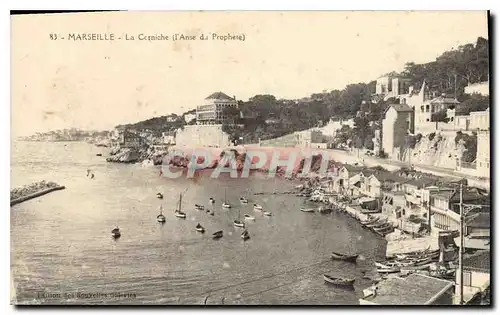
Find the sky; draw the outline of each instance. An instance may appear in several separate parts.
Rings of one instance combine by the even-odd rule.
[[[20,16],[11,16],[11,136],[22,136],[45,131],[72,127],[86,129],[111,129],[117,125],[174,113],[180,114],[199,105],[205,97],[216,91],[222,91],[241,100],[260,94],[272,94],[279,98],[301,98],[324,90],[341,89],[351,83],[368,82],[390,71],[402,71],[406,62],[424,63],[432,61],[443,52],[463,44],[475,42],[478,36],[488,38],[486,11],[412,12],[355,12],[311,11],[221,12],[114,12]],[[244,35],[245,41],[198,40],[190,41],[172,41],[174,33],[199,36],[203,34]],[[68,35],[80,33],[114,34],[115,41],[76,41],[68,39]],[[169,40],[155,41],[139,40],[138,34],[170,36]],[[58,34],[58,40],[50,40],[50,34]]]

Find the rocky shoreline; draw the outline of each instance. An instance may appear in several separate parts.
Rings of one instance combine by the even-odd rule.
[[[52,182],[41,181],[39,182],[12,189],[10,193],[10,202],[11,206],[43,195],[55,191],[65,189],[65,187]]]

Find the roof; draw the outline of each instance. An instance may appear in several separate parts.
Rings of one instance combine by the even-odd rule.
[[[392,72],[386,73],[378,77],[377,79],[387,77],[397,77],[401,76],[400,74],[394,71],[390,71]]]
[[[222,92],[215,92],[204,99],[212,99],[233,100],[235,99]]]
[[[421,187],[430,186],[428,185],[435,184],[437,181],[438,180],[434,178],[422,177],[423,178],[419,178],[409,179],[409,180],[405,182],[405,184],[415,186],[420,188]]]
[[[460,102],[454,98],[448,97],[439,96],[431,100],[430,103],[433,104],[437,103],[442,104],[460,104]]]
[[[477,252],[470,256],[463,259],[463,264],[464,268],[477,270],[486,271],[489,273],[491,269],[490,265],[491,255],[489,250],[483,250]]]
[[[404,278],[394,277],[381,282],[378,284],[375,296],[370,296],[363,299],[364,300],[374,304],[383,305],[422,305],[431,304],[453,286],[452,282],[445,280],[418,274],[412,274],[409,276]]]
[[[384,114],[391,108],[393,108],[398,112],[411,112],[414,110],[409,105],[405,104],[391,104],[385,109]]]
[[[480,213],[474,214],[471,218],[467,220],[467,226],[470,227],[486,228],[490,228],[491,218],[490,213],[486,213],[482,212]]]
[[[365,167],[359,166],[357,166],[349,164],[344,164],[343,167],[344,167],[350,172],[361,172],[364,168]]]
[[[409,180],[405,178],[400,176],[397,174],[390,172],[380,172],[372,174],[372,176],[376,177],[379,181],[384,182],[390,181],[394,182],[403,183],[408,181]]]

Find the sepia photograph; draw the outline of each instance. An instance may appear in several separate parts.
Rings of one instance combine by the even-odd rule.
[[[232,306],[400,306],[491,306],[491,227],[490,94],[490,11],[115,11],[38,13],[11,11],[10,94],[10,304],[17,306],[59,305]]]

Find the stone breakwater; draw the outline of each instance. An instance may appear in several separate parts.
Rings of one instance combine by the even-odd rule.
[[[10,202],[11,206],[20,203],[43,195],[49,193],[53,191],[65,189],[65,187],[52,182],[41,181],[41,182],[34,183],[29,185],[12,189],[10,193]]]

